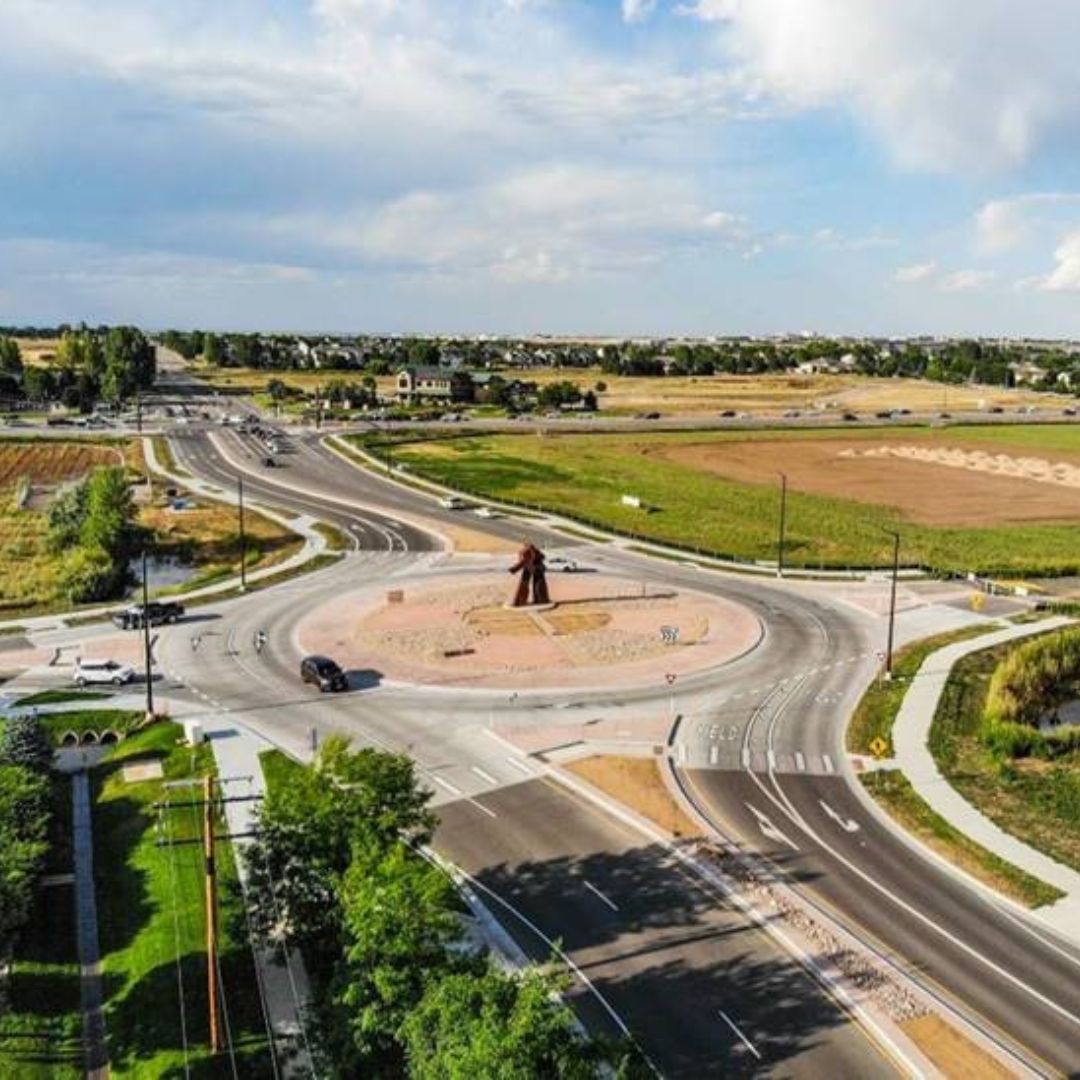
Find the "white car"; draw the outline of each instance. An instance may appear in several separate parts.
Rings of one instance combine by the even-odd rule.
[[[80,687],[92,684],[111,684],[119,686],[131,682],[135,677],[135,671],[131,666],[111,660],[80,659],[76,661],[73,676],[74,684]]]
[[[440,505],[444,508],[450,510],[460,510],[465,509],[466,503],[458,496],[451,495],[440,499]]]
[[[488,506],[481,505],[475,508],[474,513],[476,516],[487,519],[491,519],[496,517],[495,512]]]

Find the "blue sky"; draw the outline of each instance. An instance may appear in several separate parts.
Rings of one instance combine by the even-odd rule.
[[[653,334],[816,332],[1080,335],[1080,69],[1073,54],[1080,35],[1080,4],[1068,0],[414,0],[3,0],[0,26],[0,323],[80,320],[238,329]]]

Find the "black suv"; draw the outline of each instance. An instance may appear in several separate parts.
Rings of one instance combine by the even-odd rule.
[[[321,655],[311,655],[302,660],[300,671],[302,682],[317,685],[321,692],[333,691],[343,691],[348,689],[348,681],[345,673],[336,662],[329,658]]]
[[[122,629],[136,629],[143,627],[144,615],[151,626],[177,622],[184,614],[184,608],[179,602],[166,602],[152,601],[145,607],[141,604],[134,604],[112,615],[113,624]]]

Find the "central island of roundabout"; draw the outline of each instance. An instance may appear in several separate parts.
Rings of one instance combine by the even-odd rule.
[[[756,616],[742,605],[705,593],[598,572],[548,574],[549,602],[513,607],[514,584],[503,569],[486,572],[441,572],[394,586],[368,587],[345,593],[307,613],[297,626],[297,641],[303,652],[330,655],[346,670],[369,673],[382,682],[455,688],[568,691],[655,686],[724,665],[752,650],[762,638],[762,627]]]

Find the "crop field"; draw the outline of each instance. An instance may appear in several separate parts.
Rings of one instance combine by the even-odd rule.
[[[16,338],[20,351],[21,357],[24,363],[42,366],[47,366],[55,360],[59,339],[32,339]]]
[[[633,535],[742,559],[775,560],[778,527],[780,471],[789,476],[785,557],[789,564],[816,567],[888,565],[892,541],[883,529],[900,531],[902,562],[953,572],[1056,574],[1074,572],[1080,563],[1080,481],[1073,485],[1080,462],[1080,428],[1015,426],[927,429],[729,432],[614,435],[496,435],[410,442],[395,448],[395,459],[415,473],[467,492],[544,508]],[[623,506],[621,496],[636,495],[649,510]]]
[[[94,467],[122,464],[123,456],[119,448],[86,442],[49,442],[41,441],[0,441],[0,489],[11,487],[24,479],[33,485],[52,486],[81,478]]]

